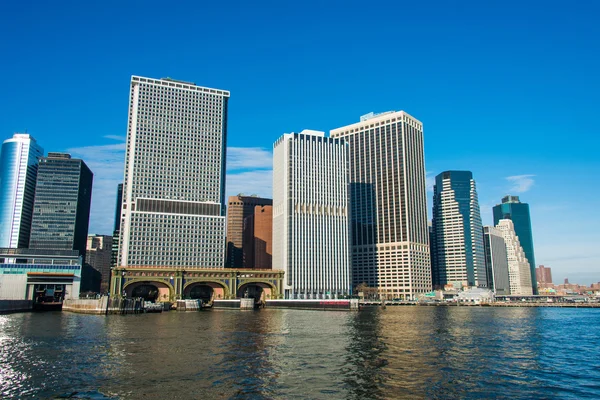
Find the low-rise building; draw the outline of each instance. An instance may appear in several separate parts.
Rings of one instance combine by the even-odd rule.
[[[82,258],[77,250],[11,249],[7,248],[0,248],[0,300],[31,300],[35,303],[61,303],[65,299],[79,299],[82,271]]]

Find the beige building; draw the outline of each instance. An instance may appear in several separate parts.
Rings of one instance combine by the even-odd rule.
[[[423,123],[404,112],[391,111],[379,114],[370,113],[360,118],[360,122],[332,130],[330,134],[332,139],[343,138],[349,145],[349,149],[351,226],[352,281],[354,287],[364,282],[370,287],[377,288],[380,296],[387,298],[415,299],[418,294],[429,292],[432,286],[426,193],[423,137]]]

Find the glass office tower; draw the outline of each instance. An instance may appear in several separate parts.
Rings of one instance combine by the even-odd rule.
[[[12,138],[5,140],[2,146],[0,156],[0,248],[26,248],[29,243],[31,221],[39,158],[43,156],[43,150],[29,134],[22,134],[16,133]]]
[[[85,258],[90,213],[93,177],[93,173],[81,159],[73,159],[68,153],[48,153],[47,157],[41,158],[39,164],[29,247],[31,249],[62,250],[77,250],[81,256]]]
[[[457,287],[487,287],[487,276],[485,264],[482,223],[475,182],[470,171],[445,171],[436,176],[434,188],[433,205],[432,236],[436,253],[434,258],[435,262],[432,269],[433,287],[442,288],[447,284],[452,284]]]
[[[533,293],[537,295],[537,284],[535,268],[536,266],[535,261],[533,239],[529,205],[520,201],[518,196],[508,195],[502,198],[502,203],[493,207],[493,211],[494,225],[497,225],[501,219],[509,219],[513,221],[514,228],[515,232],[524,251],[530,267],[531,280]]]

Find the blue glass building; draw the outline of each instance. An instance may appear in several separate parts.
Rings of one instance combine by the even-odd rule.
[[[445,171],[436,176],[434,188],[432,228],[431,232],[432,246],[432,279],[434,288],[443,288],[446,284],[451,284],[457,287],[487,287],[487,277],[485,261],[482,225],[477,193],[474,179],[470,171]]]
[[[520,201],[518,196],[508,195],[502,198],[502,203],[493,207],[493,211],[494,225],[498,225],[498,222],[502,219],[512,219],[515,232],[524,251],[527,259],[530,265],[532,288],[534,294],[538,294],[535,268],[536,268],[534,252],[533,239],[530,215],[529,205]]]
[[[2,145],[0,156],[0,248],[24,248],[28,247],[38,164],[39,158],[43,156],[43,150],[36,142],[34,138],[27,134],[16,134],[11,138],[6,140]]]

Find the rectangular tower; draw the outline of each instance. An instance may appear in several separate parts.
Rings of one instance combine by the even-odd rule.
[[[274,143],[273,168],[273,264],[276,268],[285,270],[285,297],[291,299],[322,299],[343,297],[351,294],[350,265],[348,191],[348,147],[344,140],[325,137],[323,132],[305,130],[300,133],[285,134]]]
[[[244,219],[243,240],[243,246],[244,268],[257,269],[272,269],[272,227],[273,223],[272,212],[272,206],[263,206],[257,205],[254,209],[254,213]]]
[[[119,266],[181,267],[222,268],[223,264],[225,229],[225,168],[228,91],[201,87],[194,84],[168,79],[155,79],[133,76],[131,79],[127,141],[120,231]]]
[[[48,153],[48,157],[40,158],[37,179],[29,249],[62,250],[77,250],[81,256],[85,258],[91,204],[93,173],[81,159],[73,159],[68,153]]]
[[[272,205],[272,199],[261,198],[256,196],[245,196],[240,194],[236,196],[230,196],[228,200],[227,219],[227,247],[226,262],[225,266],[228,268],[248,268],[244,259],[244,245],[243,240],[244,222],[246,218],[254,214],[255,207],[263,205]]]
[[[93,268],[101,274],[101,278],[100,291],[103,293],[107,293],[109,289],[110,279],[110,272],[112,249],[112,236],[102,235],[88,235],[86,250],[86,262]]]
[[[387,298],[414,299],[416,295],[431,291],[431,267],[428,234],[423,137],[423,126],[421,122],[404,112],[392,112],[377,114],[372,113],[362,117],[360,122],[330,131],[332,138],[344,138],[350,146],[350,196],[352,227],[352,252],[353,288],[362,283],[378,289],[380,296]]]
[[[17,133],[3,142],[0,154],[0,248],[27,248],[29,244],[31,223],[37,174],[38,166],[38,161],[43,155],[43,150],[29,134],[21,134]]]

